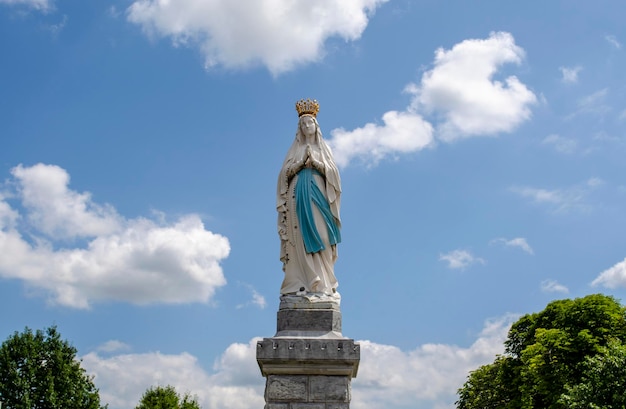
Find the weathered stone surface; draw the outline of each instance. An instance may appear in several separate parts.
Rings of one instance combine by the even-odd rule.
[[[266,388],[266,402],[283,401],[301,401],[307,394],[307,376],[295,375],[271,375],[267,377]]]
[[[311,376],[309,379],[309,400],[313,402],[350,402],[350,381],[348,377],[344,376]]]
[[[348,409],[351,398],[351,379],[357,375],[360,358],[360,346],[352,340],[341,335],[341,314],[338,302],[321,298],[305,299],[292,296],[282,296],[277,318],[277,334],[273,337],[257,342],[257,360],[263,376],[267,378],[265,394],[266,409]]]
[[[292,405],[292,409],[326,409],[324,403],[293,403]]]
[[[349,409],[349,403],[327,403],[326,405],[326,409]]]
[[[277,336],[286,331],[314,331],[322,333],[327,332],[336,332],[341,334],[341,312],[333,309],[283,309],[278,311],[277,318]]]
[[[335,296],[329,296],[309,293],[305,295],[281,295],[279,309],[331,309],[339,311],[340,309],[340,299]]]
[[[360,346],[351,339],[346,338],[336,339],[294,338],[266,338],[257,343],[257,361],[263,375],[280,374],[338,375],[356,376],[360,357]]]
[[[265,409],[289,409],[289,403],[268,403],[265,405]]]

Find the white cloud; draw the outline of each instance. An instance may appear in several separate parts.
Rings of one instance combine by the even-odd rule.
[[[531,116],[530,106],[538,101],[536,96],[514,76],[508,76],[503,82],[492,78],[502,66],[508,63],[521,64],[525,55],[524,50],[516,45],[512,35],[504,32],[493,33],[486,39],[469,39],[457,44],[450,50],[438,49],[435,54],[434,68],[423,75],[420,86],[416,89],[414,103],[427,111],[437,111],[443,115],[445,121],[437,126],[438,138],[447,141],[465,137],[496,134],[511,131]]]
[[[542,144],[553,146],[556,151],[560,153],[566,154],[570,154],[575,152],[578,146],[577,141],[573,139],[560,136],[556,134],[552,134],[543,139]]]
[[[597,278],[593,280],[592,285],[596,286],[600,285],[606,288],[610,288],[612,289],[620,287],[626,287],[626,258],[622,261],[617,263],[613,266],[599,274]]]
[[[113,18],[118,18],[122,16],[122,11],[119,10],[115,5],[111,5],[108,9],[108,15]]]
[[[20,216],[18,212],[12,209],[8,203],[4,201],[5,199],[0,191],[0,231],[7,229],[7,230],[14,229],[17,221]]]
[[[63,15],[60,21],[56,24],[50,24],[44,27],[54,36],[56,36],[64,29],[67,24],[68,20],[68,16],[67,15]]]
[[[154,385],[173,385],[179,393],[189,393],[196,396],[203,409],[249,409],[263,407],[263,380],[255,360],[257,339],[252,339],[249,344],[231,344],[214,366],[215,374],[208,374],[200,365],[196,357],[186,353],[168,355],[157,352],[138,354],[123,354],[106,358],[94,352],[82,357],[82,365],[87,372],[95,376],[94,382],[99,387],[102,403],[108,403],[110,409],[134,408],[145,390]]]
[[[577,110],[570,114],[565,118],[569,120],[580,115],[590,115],[602,117],[611,111],[611,107],[607,105],[606,100],[609,91],[608,88],[604,88],[577,100]]]
[[[262,309],[264,309],[265,308],[267,304],[265,298],[259,293],[255,290],[253,290],[252,299],[251,303]]]
[[[265,308],[267,304],[266,300],[263,295],[262,295],[257,291],[251,285],[243,283],[239,284],[246,287],[250,291],[252,296],[251,300],[243,304],[239,304],[236,308],[238,309],[246,307],[250,305],[255,305],[261,309]]]
[[[377,344],[369,341],[361,341],[361,362],[358,376],[353,382],[353,407],[372,409],[387,408],[395,406],[424,408],[441,407],[452,408],[456,397],[456,391],[464,382],[469,372],[484,364],[492,362],[496,354],[502,353],[504,349],[503,345],[514,316],[508,316],[497,320],[488,321],[475,342],[467,348],[443,344],[425,344],[406,352],[394,346]]]
[[[68,188],[69,175],[59,167],[39,164],[29,168],[18,166],[12,172],[19,197],[26,212],[28,239],[23,236],[15,221],[18,214],[4,201],[0,201],[0,228],[0,277],[23,280],[28,286],[46,292],[52,302],[75,308],[88,308],[92,301],[115,300],[139,304],[168,303],[209,302],[217,288],[226,284],[220,264],[230,251],[228,240],[224,237],[206,230],[198,215],[186,215],[169,224],[144,218],[124,219],[110,206],[93,203],[89,193],[79,193]],[[73,239],[81,236],[87,243],[82,247],[63,247],[66,241],[57,242],[54,238]]]
[[[0,4],[15,5],[24,5],[32,8],[37,10],[46,11],[50,10],[53,6],[52,0],[0,0]]]
[[[330,143],[339,166],[346,166],[354,157],[373,166],[383,158],[417,151],[434,145],[434,137],[445,142],[450,142],[459,138],[499,134],[512,131],[531,116],[530,106],[537,101],[536,96],[514,76],[509,76],[502,82],[493,78],[503,65],[510,63],[520,64],[524,57],[524,51],[516,45],[510,33],[491,33],[488,39],[470,39],[454,45],[451,50],[438,49],[435,54],[434,67],[423,74],[420,84],[409,83],[404,90],[412,96],[410,104],[404,111],[388,111],[382,117],[382,124],[369,123],[362,127],[349,131],[342,128],[332,130]],[[430,114],[436,122],[433,131],[433,125],[423,118]]]
[[[583,184],[588,187],[593,188],[601,186],[605,184],[605,181],[600,178],[598,178],[592,177],[594,178],[590,178]]]
[[[591,178],[581,183],[570,187],[551,190],[526,186],[524,187],[515,186],[510,188],[512,192],[530,200],[535,204],[544,205],[551,205],[553,212],[565,212],[574,210],[579,211],[589,211],[592,207],[588,201],[588,197],[593,190],[604,184],[604,180],[597,178]]]
[[[518,237],[518,238],[509,239],[503,238],[499,238],[495,239],[490,243],[501,243],[505,245],[511,247],[518,247],[527,253],[533,255],[534,251],[527,242],[525,238]]]
[[[560,72],[561,70],[562,76],[561,81],[565,83],[577,83],[578,81],[578,75],[582,68],[581,66],[576,66],[572,67],[559,67]]]
[[[54,238],[66,238],[105,235],[121,231],[121,218],[110,205],[101,206],[93,202],[89,193],[79,193],[68,189],[70,178],[69,174],[63,169],[57,166],[41,164],[26,168],[20,165],[12,169],[11,173],[17,181],[23,206],[28,210],[28,220],[42,232]]]
[[[470,252],[466,250],[457,249],[444,254],[440,254],[439,259],[441,261],[446,261],[448,264],[448,268],[453,269],[464,269],[470,265],[476,263],[485,264],[485,262],[482,258],[476,257]]]
[[[562,193],[558,190],[549,190],[537,188],[529,187],[513,187],[512,191],[524,197],[529,198],[536,203],[551,203],[558,204],[564,201]]]
[[[326,0],[311,2],[296,2],[288,0],[233,1],[229,0],[136,0],[127,10],[128,20],[142,27],[143,31],[152,37],[170,37],[174,45],[198,46],[205,58],[205,65],[209,67],[220,65],[227,68],[243,68],[262,63],[275,75],[292,69],[299,65],[320,60],[324,54],[324,44],[330,38],[337,37],[347,41],[354,41],[360,38],[375,10],[388,0]]]
[[[495,320],[487,321],[477,338],[469,347],[441,344],[425,344],[405,352],[394,346],[379,344],[369,341],[361,341],[361,360],[358,376],[352,383],[352,406],[356,409],[370,409],[387,408],[397,405],[425,408],[440,407],[453,407],[457,389],[463,384],[469,372],[484,364],[492,362],[496,355],[504,351],[503,343],[511,324],[516,317],[511,315]],[[209,373],[202,368],[195,357],[187,353],[169,355],[156,352],[140,354],[125,354],[109,357],[104,357],[94,352],[84,355],[82,363],[87,372],[94,375],[103,403],[109,403],[109,409],[118,409],[134,407],[146,389],[154,385],[173,385],[182,393],[188,392],[197,396],[201,406],[206,409],[255,409],[263,406],[264,380],[256,362],[256,343],[259,338],[254,338],[247,344],[236,343],[229,346],[213,367],[213,373]]]
[[[129,350],[130,346],[118,340],[110,340],[99,346],[98,345],[97,351],[106,353],[110,353]]]
[[[612,35],[606,35],[605,38],[606,41],[611,45],[617,49],[621,49],[622,45],[617,39],[616,36]]]
[[[433,144],[433,133],[432,126],[419,115],[411,112],[405,112],[389,111],[382,116],[383,125],[369,123],[362,127],[348,132],[342,128],[335,129],[331,132],[332,138],[329,142],[333,150],[334,158],[339,166],[347,166],[351,159],[358,157],[362,161],[371,165],[377,164],[379,160],[389,155],[418,151]]]
[[[561,293],[568,293],[569,289],[565,286],[561,284],[554,280],[549,280],[549,279],[541,282],[541,289],[543,292],[554,293],[554,292]]]

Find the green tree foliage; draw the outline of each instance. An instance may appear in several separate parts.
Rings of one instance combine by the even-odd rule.
[[[496,358],[492,364],[483,366],[472,372],[459,392],[458,409],[484,409],[488,408],[513,409],[619,408],[624,408],[623,390],[626,383],[626,368],[617,366],[624,357],[624,344],[626,340],[626,309],[611,297],[598,294],[572,300],[561,300],[552,302],[541,312],[522,316],[510,329],[505,346],[505,354]],[[602,379],[611,379],[610,383]],[[619,390],[619,399],[615,394]]]
[[[182,397],[178,394],[173,386],[169,385],[165,387],[158,386],[149,388],[143,395],[138,406],[134,409],[201,409],[197,401],[188,394],[186,394]]]
[[[77,350],[66,341],[62,340],[55,326],[44,331],[39,330],[34,333],[27,327],[23,333],[16,332],[5,341],[0,348],[0,399],[3,403],[2,409],[100,409],[99,395],[91,377],[86,374],[76,357]]]
[[[561,398],[562,403],[568,408],[573,409],[621,409],[626,408],[626,346],[620,340],[613,340],[605,347],[601,347],[598,354],[586,357],[583,367],[582,381],[574,386],[567,386],[566,391]]]

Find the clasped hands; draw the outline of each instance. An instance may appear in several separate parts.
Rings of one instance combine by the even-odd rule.
[[[291,164],[287,169],[286,174],[289,181],[302,167],[309,168],[314,168],[323,173],[324,168],[323,163],[315,159],[314,159],[310,145],[307,145],[305,154],[303,158],[298,161]]]
[[[308,168],[320,168],[320,162],[314,159],[312,153],[310,145],[307,145],[306,151],[305,158],[304,166]]]

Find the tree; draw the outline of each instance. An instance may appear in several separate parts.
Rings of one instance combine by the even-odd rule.
[[[5,341],[0,348],[0,399],[3,403],[3,409],[97,409],[101,408],[99,394],[91,377],[87,375],[76,356],[77,350],[66,341],[62,340],[55,326],[43,330],[37,330],[34,334],[28,327],[21,333],[16,332]]]
[[[567,386],[566,391],[561,398],[562,404],[571,409],[622,409],[626,407],[626,395],[624,391],[626,384],[626,346],[618,340],[613,340],[605,347],[601,347],[599,353],[594,356],[588,356],[583,364],[584,370],[581,382],[573,386]]]
[[[615,346],[626,342],[626,309],[612,297],[596,294],[572,300],[561,300],[552,302],[541,312],[523,316],[511,327],[505,345],[505,354],[496,358],[493,363],[483,366],[472,372],[459,392],[458,409],[480,409],[491,408],[514,409],[564,409],[573,407],[574,402],[582,402],[581,397],[588,390],[605,391],[606,399],[602,401],[592,395],[579,407],[593,408],[592,403],[604,408],[620,407],[616,397],[611,397],[611,385],[602,385],[598,383],[601,378],[592,374],[612,375],[624,389],[626,371],[604,363],[619,361],[620,349]]]
[[[498,356],[493,364],[484,365],[473,371],[463,388],[459,390],[459,408],[468,409],[478,408],[483,409],[519,408],[520,406],[513,399],[518,388],[515,375],[517,372],[515,369],[516,365],[515,361],[509,356]],[[485,387],[495,382],[500,387],[496,388]]]
[[[191,397],[188,393],[182,397],[178,394],[173,386],[169,385],[165,387],[158,386],[149,388],[143,395],[138,406],[134,409],[201,409],[196,399]]]

